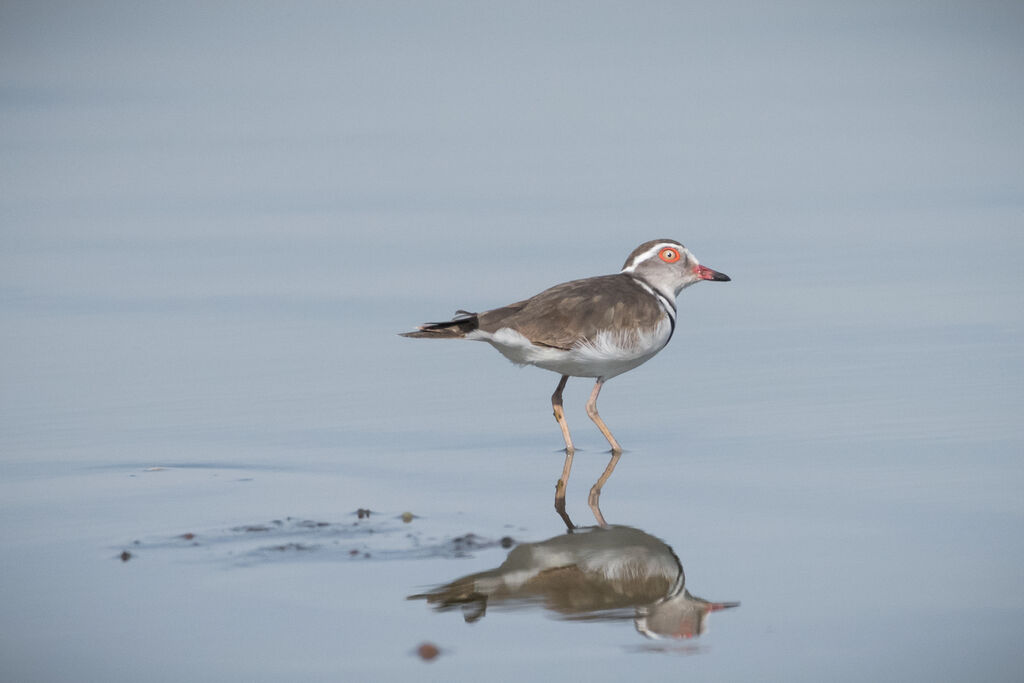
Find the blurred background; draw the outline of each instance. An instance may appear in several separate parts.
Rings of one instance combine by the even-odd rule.
[[[260,678],[405,677],[424,673],[409,649],[442,630],[448,651],[430,672],[447,677],[532,676],[553,666],[596,679],[689,674],[707,679],[1018,679],[1024,468],[1024,268],[1024,6],[1017,2],[906,2],[540,3],[391,2],[3,3],[0,7],[0,513],[3,619],[0,666],[11,680]],[[672,546],[704,597],[738,601],[686,661],[636,648],[644,639],[621,624],[566,624],[533,614],[495,615],[469,629],[457,615],[436,615],[403,596],[501,562],[501,549],[463,560],[354,563],[295,561],[224,571],[221,555],[195,563],[171,552],[116,565],[122,545],[292,515],[339,521],[358,507],[424,516],[419,533],[441,539],[466,532],[538,542],[561,531],[549,504],[562,462],[549,400],[557,375],[514,368],[485,344],[417,342],[395,336],[422,322],[517,301],[561,281],[616,271],[636,245],[659,236],[677,239],[733,282],[690,287],[680,298],[676,337],[654,361],[606,385],[601,412],[627,451],[601,502],[608,522],[638,526]],[[569,382],[566,412],[581,452],[568,497],[574,521],[587,524],[586,490],[605,466],[604,441],[582,411],[590,381]],[[138,606],[109,619],[108,604]]]

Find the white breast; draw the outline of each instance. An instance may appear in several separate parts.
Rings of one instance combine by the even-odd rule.
[[[646,332],[603,330],[593,339],[580,342],[567,351],[533,344],[525,336],[510,328],[501,328],[493,333],[477,331],[468,334],[466,338],[488,342],[507,358],[518,365],[533,365],[565,375],[608,379],[641,365],[659,352],[668,342],[672,332],[671,320],[664,314],[656,327]]]

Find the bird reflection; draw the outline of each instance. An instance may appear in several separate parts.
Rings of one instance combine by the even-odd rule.
[[[659,539],[637,528],[606,523],[599,509],[600,486],[611,472],[617,459],[616,454],[591,493],[589,502],[598,524],[590,527],[574,527],[562,506],[558,513],[567,524],[567,533],[539,542],[521,544],[510,551],[505,561],[497,568],[465,576],[409,599],[424,599],[441,612],[461,607],[466,622],[475,622],[484,616],[488,607],[512,608],[539,604],[566,619],[583,620],[603,620],[632,619],[638,632],[652,638],[689,638],[705,633],[709,613],[738,606],[739,602],[712,602],[693,596],[686,588],[682,564],[670,547]]]

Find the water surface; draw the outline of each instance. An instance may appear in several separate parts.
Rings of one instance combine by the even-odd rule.
[[[5,680],[266,680],[626,678],[718,680],[1017,680],[1021,669],[1024,449],[1024,326],[1021,41],[1024,17],[1014,4],[816,6],[484,6],[460,4],[213,8],[198,3],[174,11],[117,4],[7,7],[0,25],[0,139],[4,152],[0,231],[0,600],[4,604],[0,664]],[[398,338],[417,323],[516,301],[560,281],[615,271],[640,242],[675,237],[733,282],[695,285],[681,296],[676,337],[655,360],[606,384],[600,411],[626,450],[592,514],[586,495],[607,464],[606,443],[583,413],[590,380],[570,380],[564,404],[578,450],[566,501],[574,535],[552,505],[563,456],[549,401],[557,375],[513,367],[486,345]],[[594,590],[553,594],[540,582],[441,611],[421,597],[463,579],[570,546],[573,558],[652,557],[662,585],[598,587],[579,563],[559,565],[558,581]],[[670,594],[684,602],[676,638],[637,625]],[[685,596],[741,605],[700,615]],[[628,539],[582,552],[576,537]],[[424,641],[441,649],[430,663],[415,654]]]

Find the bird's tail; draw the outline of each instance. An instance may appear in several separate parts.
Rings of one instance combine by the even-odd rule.
[[[456,317],[449,321],[426,323],[418,327],[417,331],[401,333],[400,336],[415,338],[463,338],[472,331],[478,329],[479,323],[478,314],[460,310],[456,312]]]

